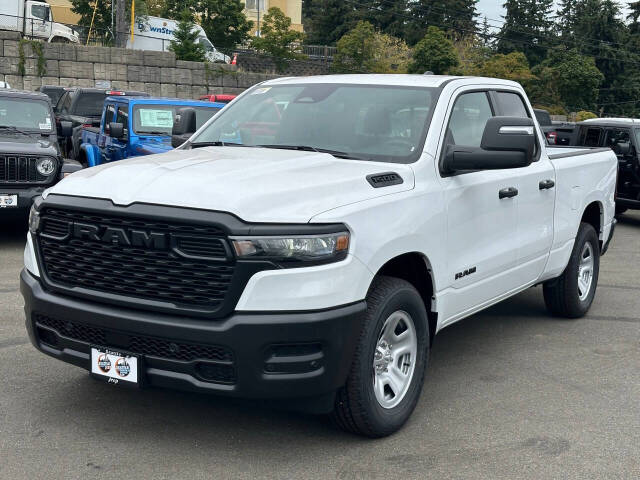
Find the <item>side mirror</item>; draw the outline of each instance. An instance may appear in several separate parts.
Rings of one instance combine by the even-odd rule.
[[[120,140],[124,138],[125,134],[124,130],[124,126],[122,123],[114,122],[110,122],[109,125],[109,135],[113,138]]]
[[[60,124],[60,134],[62,137],[66,137],[68,138],[72,136],[73,132],[73,126],[72,122],[66,121],[61,121]]]
[[[188,140],[188,139],[196,130],[196,114],[195,109],[188,107],[184,107],[177,110],[172,130],[172,139],[171,143],[174,148],[178,147]]]
[[[481,142],[480,148],[455,145],[449,145],[445,154],[444,166],[447,171],[452,172],[467,170],[485,170],[519,168],[529,166],[533,160],[536,146],[535,126],[532,119],[519,117],[491,117],[486,123]]]
[[[630,154],[631,152],[631,146],[630,142],[626,142],[624,143],[618,143],[613,146],[613,150],[616,155],[621,156],[626,156]]]

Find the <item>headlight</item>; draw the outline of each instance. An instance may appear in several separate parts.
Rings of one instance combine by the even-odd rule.
[[[38,211],[37,211],[35,206],[32,206],[30,211],[29,218],[29,230],[31,234],[36,234],[40,223],[40,216]]]
[[[39,174],[43,176],[47,176],[51,175],[54,171],[56,166],[55,162],[52,158],[46,157],[38,159],[36,164],[36,168]]]
[[[316,235],[269,236],[259,237],[231,237],[236,255],[240,259],[252,259],[271,260],[284,263],[292,262],[325,263],[344,259],[348,252],[350,236],[348,232]]]

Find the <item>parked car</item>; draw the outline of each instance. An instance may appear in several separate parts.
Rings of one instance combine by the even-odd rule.
[[[235,99],[237,95],[223,94],[210,94],[206,95],[203,95],[198,98],[202,101],[207,101],[221,103],[228,103]]]
[[[55,109],[56,121],[58,125],[63,121],[71,122],[73,131],[72,136],[68,138],[59,137],[59,141],[64,153],[71,158],[76,159],[79,154],[79,146],[81,139],[82,126],[91,126],[99,124],[101,118],[104,101],[107,96],[149,96],[147,93],[134,91],[120,91],[116,90],[92,88],[80,88],[74,87],[67,89],[60,98]]]
[[[66,175],[81,168],[77,162],[63,159],[58,145],[56,127],[50,100],[45,94],[3,89],[0,93],[0,209],[29,209],[34,198],[42,194],[45,189],[53,185]],[[63,129],[70,134],[70,125],[63,125]]]
[[[567,122],[552,121],[551,117],[548,111],[543,109],[534,109],[535,115],[541,128],[543,131],[549,145],[570,145],[573,135],[575,124]]]
[[[53,22],[50,6],[43,0],[3,0],[0,3],[0,30],[16,31],[30,38],[36,38],[51,42],[79,43],[78,32],[60,23]]]
[[[187,107],[194,111],[195,119],[194,131],[205,123],[226,104],[163,98],[141,98],[122,96],[113,96],[105,100],[100,127],[83,127],[78,160],[83,164],[90,167],[104,163],[131,157],[167,152],[173,148],[171,142],[173,124],[178,110]]]
[[[426,75],[350,75],[275,79],[253,87],[226,107],[176,151],[117,162],[74,174],[51,189],[33,207],[21,281],[29,335],[37,350],[90,371],[95,378],[117,385],[154,385],[240,397],[267,398],[320,412],[331,411],[339,426],[372,438],[392,434],[403,425],[418,402],[434,336],[445,327],[535,285],[543,284],[545,304],[552,314],[573,319],[586,314],[596,294],[600,257],[612,239],[617,162],[613,152],[603,149],[548,147],[523,88],[513,81]],[[254,127],[265,105],[287,104],[275,125],[256,136]]]
[[[175,40],[174,33],[177,29],[178,21],[166,18],[162,18],[153,16],[145,16],[137,19],[134,26],[134,33],[132,37],[127,40],[126,48],[140,50],[147,50],[164,52],[168,51],[172,41]],[[230,63],[230,57],[217,50],[207,37],[203,28],[199,24],[194,24],[193,31],[198,33],[196,41],[203,46],[207,60],[214,63]]]
[[[621,214],[630,208],[635,209],[640,209],[640,119],[610,118],[595,118],[577,123],[576,139],[574,144],[579,146],[600,147],[610,148],[614,151],[618,159],[619,169],[616,199],[616,213]]]
[[[55,114],[57,104],[62,96],[69,88],[67,87],[51,85],[43,85],[36,90],[49,96],[49,97],[54,108],[54,112]]]

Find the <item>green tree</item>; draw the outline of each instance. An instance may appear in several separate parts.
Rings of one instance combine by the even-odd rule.
[[[276,7],[270,7],[261,24],[261,36],[252,38],[252,45],[257,51],[268,54],[273,57],[277,67],[281,71],[285,69],[289,61],[300,57],[299,49],[301,43],[304,38],[304,34],[291,29],[292,20]]]
[[[408,5],[408,17],[406,21],[404,38],[409,45],[414,45],[426,35],[429,26],[437,26],[451,35],[456,39],[466,37],[473,33],[477,29],[476,14],[476,6],[477,0],[409,0]]]
[[[499,53],[508,53],[516,51],[523,52],[532,66],[539,63],[545,58],[547,49],[550,45],[554,26],[551,16],[553,11],[553,0],[506,0],[504,6],[506,11],[504,24],[500,32],[500,38],[497,45]]]
[[[540,80],[531,87],[531,94],[537,101],[549,104],[564,104],[568,110],[587,109],[594,108],[598,97],[599,87],[604,79],[603,74],[597,69],[594,58],[581,55],[575,49],[567,52],[561,51],[551,52],[548,58],[533,69],[533,73]]]
[[[408,9],[409,0],[369,0],[368,2],[359,2],[355,17],[359,20],[366,21],[372,24],[377,32],[400,38],[404,38]]]
[[[195,24],[193,16],[189,10],[185,9],[182,13],[181,18],[174,33],[174,40],[170,42],[169,50],[175,53],[177,59],[181,60],[202,62],[205,61],[205,49],[197,40],[199,35],[198,31],[194,29]]]
[[[446,36],[444,32],[435,26],[431,26],[427,30],[426,36],[416,44],[413,53],[413,59],[408,68],[410,73],[423,73],[426,71],[431,71],[436,74],[443,74],[448,73],[451,68],[458,66],[459,60],[452,41]]]
[[[304,28],[307,36],[306,40],[308,44],[325,45],[335,45],[338,40],[346,33],[356,25],[357,21],[354,14],[355,10],[354,7],[343,0],[303,0],[303,11],[302,9]]]
[[[597,115],[592,112],[588,111],[578,111],[575,117],[575,121],[578,122],[594,118],[597,118]]]
[[[93,17],[93,30],[92,37],[101,38],[109,44],[113,43],[112,20],[112,2],[117,0],[71,0],[72,7],[72,11],[80,16],[79,25],[85,28],[87,33],[92,24]],[[148,13],[146,4],[146,0],[136,0],[136,18],[145,17]],[[126,16],[130,19],[130,12],[131,2],[125,2],[126,8]],[[94,6],[95,8],[95,18],[94,15]]]
[[[512,52],[508,54],[495,54],[488,59],[470,73],[474,75],[495,78],[499,78],[516,81],[524,84],[535,79],[535,77],[532,73],[527,59],[523,52]]]
[[[246,42],[249,38],[249,33],[253,27],[253,22],[247,19],[244,13],[244,2],[240,0],[149,0],[156,2],[158,15],[169,18],[180,18],[181,13],[184,9],[188,9],[204,30],[208,38],[216,48],[227,52],[231,50],[237,45]]]

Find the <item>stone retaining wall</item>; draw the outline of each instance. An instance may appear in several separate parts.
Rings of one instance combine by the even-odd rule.
[[[20,38],[18,33],[0,31],[0,79],[9,83],[13,88],[35,90],[43,85],[94,87],[97,81],[110,81],[113,89],[145,91],[154,96],[163,96],[183,98],[195,98],[207,94],[237,94],[254,84],[279,76],[274,74],[248,72],[231,65],[180,61],[170,52],[131,50],[116,48],[42,43],[46,70],[41,77],[38,70],[38,56],[29,42],[22,41],[24,58],[21,62],[19,51]],[[24,65],[24,75],[20,74],[20,63]]]

